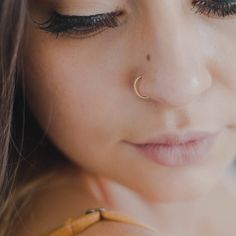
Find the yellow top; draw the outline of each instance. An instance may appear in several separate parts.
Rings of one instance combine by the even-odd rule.
[[[76,219],[68,219],[65,223],[65,224],[49,234],[46,235],[49,236],[73,236],[77,235],[99,221],[104,220],[114,221],[132,224],[143,227],[150,230],[154,232],[158,235],[161,235],[159,231],[158,231],[154,228],[148,225],[140,223],[133,219],[129,217],[114,211],[111,211],[104,208],[95,208],[91,209],[88,209],[85,213],[85,214]]]

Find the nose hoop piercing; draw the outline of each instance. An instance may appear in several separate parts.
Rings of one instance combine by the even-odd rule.
[[[137,96],[141,98],[142,99],[150,99],[148,98],[150,97],[146,96],[141,95],[137,88],[137,84],[139,80],[143,78],[142,76],[138,76],[135,80],[133,86],[135,92]]]

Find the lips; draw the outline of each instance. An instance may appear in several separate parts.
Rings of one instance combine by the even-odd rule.
[[[159,144],[171,145],[178,144],[183,144],[188,142],[195,141],[212,136],[214,136],[218,134],[220,132],[213,132],[215,133],[200,131],[202,132],[191,131],[193,132],[188,132],[179,134],[175,133],[166,133],[155,138],[156,137],[148,139],[145,141],[141,143],[135,143],[138,145]]]
[[[198,162],[204,158],[210,149],[214,142],[219,132],[212,133],[206,132],[190,132],[186,133],[179,134],[173,133],[167,133],[156,138],[148,139],[145,142],[132,144],[143,156],[161,165],[168,166],[180,166],[193,164]]]

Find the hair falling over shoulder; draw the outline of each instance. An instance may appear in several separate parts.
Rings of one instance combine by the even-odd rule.
[[[25,149],[31,145],[36,149],[39,140],[42,141],[42,132],[39,134],[32,130],[40,130],[37,122],[33,122],[33,116],[27,113],[27,105],[22,95],[23,85],[23,68],[24,62],[23,57],[24,41],[24,37],[26,33],[28,12],[28,8],[27,0],[1,0],[0,3],[0,236],[10,236],[20,218],[20,211],[26,207],[30,199],[33,195],[53,172],[49,167],[56,165],[51,161],[39,160],[34,160]],[[27,129],[30,130],[30,138],[27,139]],[[33,138],[37,142],[32,144]],[[55,163],[60,163],[57,159]],[[44,175],[41,174],[44,170]]]

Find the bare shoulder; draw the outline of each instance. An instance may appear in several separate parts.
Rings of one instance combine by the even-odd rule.
[[[101,204],[96,197],[92,195],[88,188],[87,183],[78,173],[74,174],[70,169],[69,174],[65,169],[65,172],[60,172],[59,176],[50,181],[45,185],[44,190],[33,199],[28,207],[24,211],[19,218],[18,225],[16,226],[12,235],[17,236],[37,236],[48,235],[59,227],[63,226],[66,221],[71,218],[77,218],[83,215],[87,209],[101,207]],[[92,236],[101,235],[106,236],[115,235],[130,236],[134,235],[139,236],[158,236],[151,231],[142,227],[130,224],[110,221],[99,221],[78,235],[87,236]],[[104,207],[108,206],[102,205]]]
[[[86,183],[82,178],[79,173],[75,173],[74,169],[63,168],[57,170],[53,176],[45,182],[43,187],[34,195],[23,211],[21,211],[17,221],[18,221],[13,232],[12,236],[39,236],[44,235],[61,226],[70,218],[76,218],[85,213],[86,207],[90,208],[97,204],[96,199],[89,193],[87,188]]]

